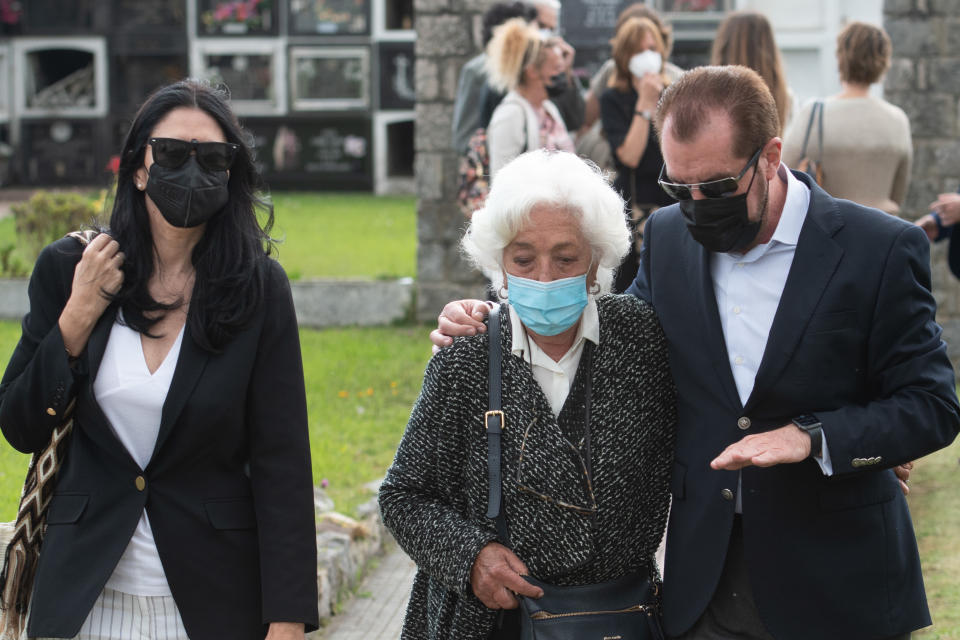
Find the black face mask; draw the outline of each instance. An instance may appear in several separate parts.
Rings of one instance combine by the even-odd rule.
[[[755,221],[749,221],[747,199],[757,168],[745,193],[734,196],[721,198],[687,199],[678,202],[686,221],[687,227],[693,238],[711,252],[724,253],[734,251],[740,251],[750,245],[756,237],[761,227],[762,219]],[[765,198],[763,208],[767,207]]]
[[[175,169],[164,168],[155,163],[150,167],[146,190],[147,194],[156,205],[166,221],[173,226],[184,228],[195,227],[206,222],[222,209],[229,199],[228,182],[228,175],[226,171],[209,172],[198,164],[195,156],[191,156],[184,164]]]
[[[567,78],[565,73],[559,73],[549,78],[546,84],[546,90],[549,97],[554,98],[563,94],[567,88]]]

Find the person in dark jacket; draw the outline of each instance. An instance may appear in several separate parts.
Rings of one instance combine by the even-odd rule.
[[[262,229],[255,211],[259,177],[225,93],[193,80],[165,86],[149,97],[134,118],[121,153],[116,197],[109,228],[83,248],[75,238],[61,239],[41,251],[29,284],[30,310],[0,386],[0,424],[8,443],[23,453],[42,451],[73,403],[73,428],[47,516],[47,527],[30,603],[29,637],[125,640],[136,637],[142,627],[160,631],[151,638],[206,640],[295,640],[318,625],[315,530],[305,394],[296,320],[288,281],[280,265],[269,257],[271,210]]]

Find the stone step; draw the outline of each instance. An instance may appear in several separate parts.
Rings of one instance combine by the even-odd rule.
[[[307,327],[318,328],[340,326],[367,326],[388,325],[411,318],[415,284],[413,278],[402,278],[394,280],[307,280],[290,282],[299,325]],[[19,320],[28,312],[27,279],[0,279],[0,318]]]

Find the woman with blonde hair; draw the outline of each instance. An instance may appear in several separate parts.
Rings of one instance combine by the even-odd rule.
[[[720,24],[713,45],[711,59],[711,65],[741,65],[752,69],[760,75],[768,86],[775,101],[780,122],[781,134],[786,127],[793,112],[794,97],[787,84],[780,54],[774,38],[773,30],[767,18],[759,12],[743,11],[729,14]]]
[[[551,150],[573,151],[573,144],[558,110],[549,98],[566,88],[565,64],[559,47],[550,39],[545,39],[535,27],[518,17],[508,21],[496,29],[487,49],[487,70],[491,87],[508,93],[494,111],[487,129],[487,139],[491,176],[495,177],[500,168],[523,152],[540,148]]]
[[[638,246],[642,240],[643,223],[652,211],[674,201],[659,188],[657,181],[663,160],[653,129],[652,120],[662,91],[670,81],[664,70],[665,45],[660,31],[651,20],[641,17],[632,17],[624,21],[611,42],[615,70],[609,81],[609,86],[600,96],[602,127],[610,147],[617,173],[613,185],[631,207],[635,243],[618,271],[613,291],[624,292],[635,279],[638,266]]]
[[[783,161],[790,166],[796,166],[804,156],[805,139],[807,157],[820,162],[822,169],[822,187],[835,197],[847,199],[897,215],[906,196],[912,164],[912,143],[909,119],[901,108],[869,93],[871,85],[879,81],[890,65],[892,48],[889,36],[879,27],[862,22],[850,22],[837,37],[837,59],[842,91],[837,95],[806,104],[788,129],[784,138]],[[822,106],[816,122],[811,122],[811,112],[818,101]]]

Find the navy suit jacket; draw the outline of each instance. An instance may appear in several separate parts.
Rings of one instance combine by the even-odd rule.
[[[666,334],[678,395],[678,437],[672,483],[673,504],[668,533],[664,591],[665,628],[670,636],[689,629],[705,610],[720,578],[734,516],[734,499],[738,486],[738,471],[713,471],[708,463],[726,447],[746,436],[783,426],[799,415],[813,412],[821,419],[834,470],[832,478],[824,475],[814,460],[765,468],[749,467],[742,471],[742,522],[748,574],[761,618],[777,640],[885,638],[930,625],[912,521],[891,467],[923,456],[952,442],[960,427],[953,371],[935,318],[935,302],[931,294],[928,241],[921,229],[879,211],[829,196],[803,173],[793,173],[811,189],[810,205],[750,398],[741,404],[728,359],[711,278],[709,252],[691,238],[677,205],[658,210],[647,223],[640,270],[631,292],[653,303]]]
[[[36,264],[29,288],[30,312],[23,321],[23,334],[0,384],[0,425],[8,441],[21,452],[42,451],[70,401],[76,399],[73,431],[48,512],[47,527],[31,602],[29,637],[74,637],[124,551],[145,508],[148,514],[161,562],[188,634],[193,640],[263,639],[268,621],[304,622],[308,630],[318,628],[315,528],[305,395],[297,326],[288,282],[279,263],[265,259],[266,300],[248,325],[216,355],[199,349],[187,326],[166,401],[153,457],[142,470],[113,432],[94,395],[93,385],[117,311],[113,305],[102,315],[92,333],[77,370],[69,368],[57,320],[69,296],[80,247],[75,239],[65,238],[44,249]]]

